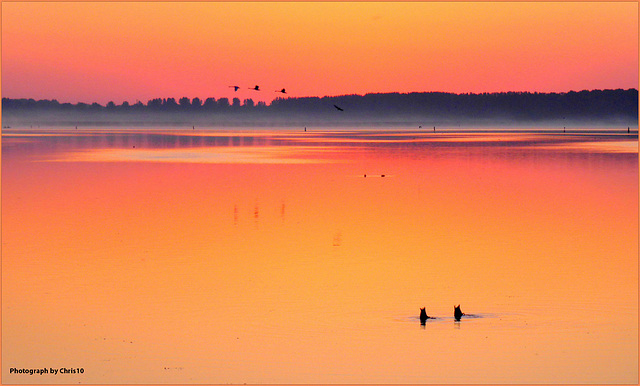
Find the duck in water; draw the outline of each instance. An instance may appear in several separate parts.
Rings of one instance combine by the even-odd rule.
[[[424,308],[420,308],[420,318],[421,324],[425,324],[427,319],[433,319],[433,317],[428,316],[426,312],[426,308],[422,307]]]
[[[460,306],[459,304],[458,306],[454,306],[454,317],[456,321],[460,321],[461,317],[464,315],[466,315],[461,311]]]

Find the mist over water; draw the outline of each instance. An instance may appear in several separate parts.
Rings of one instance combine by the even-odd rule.
[[[423,128],[330,126],[216,128],[184,127],[13,127],[2,132],[2,264],[3,380],[15,383],[638,383],[638,136],[624,127],[574,128],[566,133],[556,127],[528,128],[441,127],[422,124]],[[84,368],[83,374],[29,376],[9,373],[9,367],[34,368],[43,366]],[[452,306],[460,304],[465,315],[456,323]],[[419,323],[420,307],[436,318]]]
[[[3,126],[11,128],[76,128],[100,128],[107,129],[113,127],[129,128],[134,127],[151,129],[161,127],[178,129],[191,127],[218,129],[233,128],[238,130],[255,128],[256,129],[303,129],[304,127],[316,129],[330,128],[335,129],[369,128],[384,129],[393,128],[412,129],[424,129],[443,128],[455,130],[521,130],[525,129],[552,130],[572,129],[579,130],[597,129],[602,130],[626,130],[628,126],[637,133],[638,127],[638,120],[624,117],[557,119],[539,119],[524,120],[498,116],[483,118],[447,117],[414,115],[380,115],[368,113],[333,115],[313,115],[301,113],[277,114],[218,114],[214,116],[186,113],[163,114],[143,113],[77,114],[66,114],[39,112],[26,115],[3,114]]]

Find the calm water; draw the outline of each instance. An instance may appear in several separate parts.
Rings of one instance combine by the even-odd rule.
[[[612,133],[476,133],[379,131],[159,130],[27,130],[2,130],[2,380],[10,383],[638,383],[638,136]],[[45,368],[83,369],[83,373],[34,375],[12,374],[10,368]],[[453,320],[454,303],[468,315],[459,322]],[[433,318],[420,325],[419,308],[424,306]]]

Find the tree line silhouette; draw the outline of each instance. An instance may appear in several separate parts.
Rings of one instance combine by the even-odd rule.
[[[638,89],[571,91],[564,93],[533,93],[529,92],[473,93],[458,94],[441,92],[405,93],[372,93],[364,95],[350,95],[315,97],[276,98],[269,104],[260,101],[256,103],[251,99],[207,98],[203,101],[199,98],[154,98],[145,103],[138,101],[134,104],[109,102],[104,106],[97,103],[61,103],[56,100],[14,99],[2,98],[2,110],[7,113],[60,111],[64,112],[103,113],[153,112],[166,113],[184,112],[202,114],[231,113],[256,113],[272,116],[287,114],[310,114],[315,116],[343,114],[332,106],[339,105],[350,116],[394,116],[480,118],[502,118],[524,120],[619,117],[638,120]]]
[[[120,106],[111,101],[104,106],[96,102],[89,104],[80,102],[76,104],[66,103],[61,103],[54,99],[50,100],[18,99],[2,98],[2,108],[9,111],[18,110],[50,110],[88,112],[98,112],[102,111],[107,112],[111,111],[115,112],[138,111],[171,111],[169,112],[182,111],[200,112],[209,111],[225,111],[238,108],[261,108],[266,107],[266,102],[260,102],[256,103],[251,99],[245,99],[242,104],[239,98],[235,98],[230,102],[228,98],[221,98],[217,100],[214,98],[207,98],[204,102],[198,97],[192,99],[184,97],[177,100],[174,98],[157,98],[149,100],[146,105],[139,101],[134,104],[124,101]]]

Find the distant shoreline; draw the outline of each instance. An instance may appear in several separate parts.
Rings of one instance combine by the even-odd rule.
[[[89,125],[95,126],[116,124],[135,125],[279,126],[348,125],[374,126],[381,125],[419,126],[550,126],[554,127],[603,126],[638,127],[638,89],[622,90],[598,90],[562,93],[539,93],[517,92],[477,94],[428,93],[347,95],[330,97],[277,98],[268,105],[247,99],[242,102],[237,98],[230,102],[227,98],[201,100],[197,98],[156,98],[144,103],[115,105],[111,102],[105,106],[95,103],[60,103],[56,100],[2,99],[2,126],[37,125],[42,124],[62,126]]]

